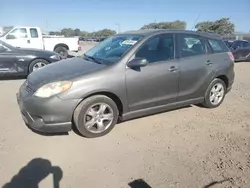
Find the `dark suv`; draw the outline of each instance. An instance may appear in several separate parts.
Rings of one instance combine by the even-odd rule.
[[[178,30],[138,30],[115,35],[100,43],[80,57],[60,61],[45,67],[29,75],[27,79],[21,87],[17,97],[22,116],[28,126],[40,132],[59,132],[70,131],[74,125],[81,134],[87,137],[98,137],[106,134],[114,127],[118,120],[124,120],[172,109],[192,104],[202,104],[208,108],[218,107],[222,102],[226,94],[231,88],[234,81],[234,61],[233,56],[221,38],[217,34]]]

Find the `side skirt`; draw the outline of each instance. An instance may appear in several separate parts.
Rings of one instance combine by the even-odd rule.
[[[130,112],[127,113],[122,115],[121,120],[121,121],[125,121],[131,119],[144,116],[151,115],[162,112],[170,110],[176,109],[189,105],[194,104],[198,104],[203,102],[204,98],[203,97],[201,98],[191,99],[189,100],[177,102],[169,104],[153,107]]]

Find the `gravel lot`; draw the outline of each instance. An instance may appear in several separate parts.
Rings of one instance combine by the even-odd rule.
[[[178,187],[182,188],[235,187],[250,188],[250,182],[250,63],[235,64],[236,74],[236,79],[232,90],[227,96],[223,104],[218,108],[210,110],[194,106],[125,122],[115,127],[111,133],[106,136],[95,139],[86,139],[71,132],[67,135],[55,136],[43,136],[34,133],[25,126],[21,118],[16,101],[15,94],[23,80],[0,81],[1,91],[0,101],[1,105],[0,111],[1,115],[0,123],[1,127],[0,136],[0,187],[9,188],[28,188],[42,187],[51,188],[135,188],[165,188]],[[140,184],[132,181],[143,179],[146,183]]]

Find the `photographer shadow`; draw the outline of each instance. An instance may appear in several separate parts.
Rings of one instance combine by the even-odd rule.
[[[19,172],[12,178],[10,182],[6,183],[2,188],[37,188],[39,187],[39,183],[49,175],[52,174],[53,178],[53,188],[58,188],[60,187],[59,183],[63,176],[63,173],[60,167],[56,166],[52,166],[51,162],[49,160],[40,158],[36,158],[32,160],[25,166],[26,167],[21,168]]]

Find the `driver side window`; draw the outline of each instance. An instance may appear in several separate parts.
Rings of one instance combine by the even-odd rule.
[[[166,61],[174,58],[174,39],[172,34],[162,34],[164,35],[159,35],[151,38],[146,41],[135,54],[135,57],[143,58],[147,60],[150,63],[158,62],[162,61]]]
[[[27,32],[26,28],[17,28],[15,29],[10,33],[6,36],[6,39],[16,39],[23,38],[27,38]]]

